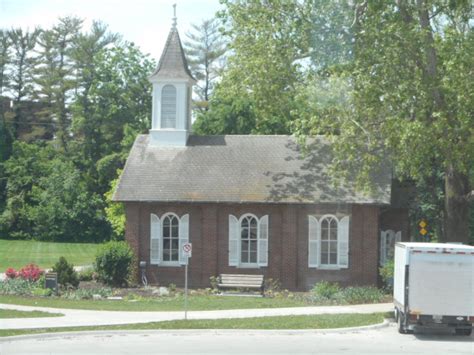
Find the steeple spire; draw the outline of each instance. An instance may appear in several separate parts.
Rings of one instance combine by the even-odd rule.
[[[174,16],[173,18],[172,29],[176,29],[177,28],[177,24],[176,9],[176,4],[173,4],[173,12]]]

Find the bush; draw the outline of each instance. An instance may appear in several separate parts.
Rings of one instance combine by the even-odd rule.
[[[133,253],[129,246],[126,242],[111,241],[103,245],[98,252],[95,259],[95,268],[99,280],[109,285],[116,286],[122,286],[127,284],[128,277],[132,269]]]
[[[60,257],[59,261],[53,266],[52,270],[58,274],[58,282],[61,286],[65,288],[69,286],[76,287],[79,285],[79,281],[77,273],[74,269],[73,265],[67,262],[67,261],[64,257]]]
[[[89,268],[79,272],[78,275],[79,281],[90,281],[95,280],[97,279],[97,275],[93,268]]]
[[[38,281],[42,274],[43,276],[44,271],[40,269],[37,265],[33,264],[28,264],[22,268],[18,271],[17,271],[13,268],[7,268],[6,272],[5,272],[7,279],[11,279],[20,278],[24,280],[31,281]]]
[[[311,301],[320,304],[351,304],[374,303],[382,302],[385,296],[382,290],[372,286],[362,287],[351,287],[341,288],[338,284],[324,281],[318,283],[313,287],[311,295]]]
[[[18,272],[13,268],[10,267],[9,269],[8,267],[5,273],[5,274],[8,279],[13,279],[17,277],[18,276]]]
[[[370,287],[348,287],[341,290],[338,296],[344,303],[353,304],[374,303],[378,303],[382,301],[384,297],[384,293],[380,290],[378,288],[369,286]]]
[[[392,259],[388,261],[383,265],[383,266],[379,268],[379,273],[385,286],[388,291],[392,291],[393,289],[394,266],[394,260]]]
[[[24,267],[18,271],[18,277],[19,277],[25,280],[32,281],[38,281],[38,280],[44,272],[44,271],[40,269],[37,265],[33,264],[29,264]]]
[[[337,293],[341,291],[341,290],[340,286],[336,283],[332,283],[327,281],[323,281],[316,283],[311,292],[316,296],[319,298],[328,299],[333,299]]]

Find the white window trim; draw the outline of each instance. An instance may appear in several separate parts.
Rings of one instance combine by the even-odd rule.
[[[259,268],[258,260],[259,250],[259,241],[258,243],[260,236],[260,219],[255,215],[250,213],[246,213],[239,218],[239,234],[238,253],[239,259],[238,268]],[[242,242],[241,233],[242,232],[241,227],[243,219],[248,217],[254,218],[257,222],[257,238],[256,240],[257,248],[256,252],[257,256],[257,262],[255,263],[246,263],[242,262],[241,249]]]
[[[237,240],[236,251],[237,256],[231,265],[230,258],[229,260],[229,266],[232,266],[243,269],[256,269],[263,268],[268,266],[268,250],[269,246],[268,241],[269,237],[268,228],[268,215],[265,215],[259,218],[255,215],[251,213],[246,213],[242,215],[238,219],[232,215],[228,216],[234,218],[237,223],[237,238],[232,240]],[[257,222],[257,251],[256,249],[257,257],[257,263],[248,263],[242,262],[241,247],[242,246],[241,229],[242,222],[244,218],[250,218],[254,218]],[[261,259],[263,253],[266,255]],[[261,229],[265,227],[265,230]]]
[[[181,228],[180,223],[180,219],[178,215],[172,212],[167,212],[161,216],[161,230],[160,251],[160,263],[157,265],[162,266],[173,267],[180,266],[179,259],[179,252],[180,254],[179,245],[179,229]],[[163,232],[164,224],[163,222],[165,218],[170,216],[174,216],[173,217],[177,218],[178,222],[178,260],[176,261],[164,261],[163,258],[164,246],[164,241]]]
[[[331,214],[325,214],[318,218],[313,215],[308,215],[308,219],[312,216],[317,222],[316,226],[317,240],[316,244],[317,246],[317,265],[309,265],[309,253],[311,252],[310,243],[310,232],[308,229],[308,268],[315,268],[325,270],[336,270],[347,269],[349,265],[342,265],[340,262],[340,250],[339,252],[340,244],[344,242],[340,238],[339,233],[340,223],[342,219],[346,217],[350,218],[349,215],[339,218],[335,215]],[[322,240],[322,230],[321,226],[323,221],[328,218],[336,219],[338,231],[337,244],[337,264],[321,264],[322,254],[321,242]],[[349,240],[350,228],[348,228],[347,240],[349,244]],[[349,250],[347,253],[349,254]]]
[[[150,265],[156,265],[162,267],[180,267],[183,265],[180,260],[180,256],[182,252],[180,247],[181,245],[180,237],[182,232],[180,228],[183,228],[182,223],[182,219],[188,214],[184,214],[181,218],[175,213],[171,212],[167,212],[159,217],[155,214],[150,214],[150,223],[154,222],[153,221],[153,216],[157,218],[159,223],[159,261],[154,263],[151,259],[151,249],[150,252]],[[164,248],[163,246],[164,242],[163,233],[163,222],[165,218],[171,216],[172,216],[178,219],[178,261],[163,261],[163,255]],[[152,232],[152,228],[150,228],[150,243],[152,238],[151,234]],[[189,223],[188,226],[189,229]]]

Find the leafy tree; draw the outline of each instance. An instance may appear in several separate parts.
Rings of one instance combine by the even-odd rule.
[[[298,107],[295,103],[296,85],[304,79],[304,64],[301,60],[309,56],[309,52],[311,40],[310,31],[313,0],[304,2],[279,0],[268,2],[244,1],[235,2],[231,1],[222,1],[226,8],[221,15],[227,29],[225,33],[229,36],[231,54],[228,60],[228,67],[222,76],[229,97],[249,96],[254,104],[256,123],[256,132],[267,134],[282,133],[290,133],[290,122],[298,116]]]
[[[125,137],[125,127],[134,132],[133,139],[137,133],[146,131],[149,126],[149,118],[151,114],[151,86],[148,80],[148,76],[155,64],[141,53],[137,47],[130,43],[124,43],[113,48],[103,50],[94,58],[95,64],[95,77],[90,83],[87,95],[87,103],[79,99],[74,108],[74,128],[78,142],[82,142],[79,149],[83,154],[82,164],[87,165],[87,171],[91,178],[96,191],[102,194],[108,190],[110,181],[116,177],[116,170],[122,166],[128,153],[129,146],[123,148],[122,143]]]
[[[93,22],[90,32],[78,35],[75,41],[75,47],[72,55],[76,65],[76,95],[74,99],[74,103],[73,112],[74,118],[73,130],[76,130],[76,125],[80,125],[83,131],[77,132],[84,139],[85,149],[82,150],[83,158],[87,163],[92,155],[93,161],[97,161],[99,156],[93,147],[100,138],[94,128],[94,122],[92,109],[91,88],[98,75],[96,65],[98,61],[98,56],[107,48],[119,41],[119,36],[109,32],[107,26],[100,22]]]
[[[248,95],[244,95],[234,96],[228,95],[224,85],[219,85],[210,101],[209,111],[199,113],[193,125],[193,130],[195,134],[204,135],[242,134],[253,134],[256,126],[256,118],[254,110],[253,103]]]
[[[123,203],[111,201],[115,191],[119,182],[119,178],[123,170],[117,170],[117,178],[111,182],[110,186],[110,190],[106,192],[105,197],[107,205],[105,208],[107,219],[112,227],[113,231],[114,240],[123,240],[125,235],[125,221],[126,223],[125,211]]]
[[[12,156],[5,164],[5,169],[8,180],[7,187],[7,204],[5,210],[0,218],[0,224],[3,230],[7,230],[11,237],[56,241],[99,241],[106,238],[111,234],[103,212],[103,207],[101,197],[88,192],[80,173],[68,159],[50,145],[29,144],[18,141],[14,143]]]
[[[350,109],[342,113],[336,120],[326,117],[316,118],[313,123],[327,125],[337,134],[334,139],[338,154],[336,167],[346,171],[349,165],[359,169],[359,182],[367,184],[370,175],[383,159],[383,152],[387,152],[393,160],[396,175],[422,181],[433,175],[433,167],[440,167],[444,173],[444,234],[441,241],[458,240],[468,241],[469,208],[468,195],[472,187],[467,174],[473,165],[474,149],[473,129],[474,105],[472,82],[467,74],[474,66],[473,58],[474,42],[471,7],[468,1],[442,3],[434,0],[400,1],[393,3],[359,1],[355,3],[354,38],[354,60],[348,68],[353,86]]]
[[[183,42],[186,48],[186,55],[191,71],[198,82],[194,89],[199,99],[197,103],[197,108],[201,111],[207,111],[210,97],[216,81],[220,75],[223,67],[224,56],[226,52],[226,43],[219,29],[220,24],[217,18],[211,18],[213,19],[203,20],[199,25],[191,24],[192,30],[186,33],[187,41]]]

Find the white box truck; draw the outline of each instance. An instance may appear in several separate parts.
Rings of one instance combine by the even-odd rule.
[[[471,335],[474,319],[474,247],[460,244],[399,242],[395,244],[394,269],[394,295],[395,315],[400,333],[411,333],[415,327],[450,327],[455,329],[457,335]]]

